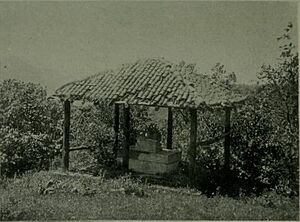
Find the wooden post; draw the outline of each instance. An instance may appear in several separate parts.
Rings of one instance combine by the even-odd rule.
[[[168,119],[167,134],[167,149],[171,149],[170,150],[172,149],[172,145],[173,129],[173,113],[172,108],[168,108]]]
[[[230,135],[230,124],[231,108],[229,107],[225,107],[225,132],[224,149],[224,167],[225,173],[229,173],[230,169]]]
[[[70,133],[70,111],[71,109],[69,100],[65,100],[64,103],[64,117],[63,136],[63,141],[62,160],[62,169],[63,171],[67,171],[69,168],[69,153],[70,145],[69,141]]]
[[[190,132],[190,145],[188,153],[189,159],[189,177],[191,185],[193,186],[195,181],[195,174],[196,156],[197,138],[197,110],[195,109],[190,109]]]
[[[115,158],[117,158],[117,154],[119,146],[119,104],[115,104],[114,109],[114,127],[115,137],[114,148],[114,152],[113,150]]]
[[[129,161],[129,156],[130,138],[130,107],[128,106],[126,107],[125,105],[124,110],[124,125],[125,143],[124,149],[123,166],[127,169],[128,169]]]

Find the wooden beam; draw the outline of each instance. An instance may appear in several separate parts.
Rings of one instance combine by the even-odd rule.
[[[124,133],[125,139],[124,150],[123,163],[123,167],[127,169],[128,169],[129,161],[129,156],[130,138],[130,107],[128,106],[126,107],[125,105],[124,110]]]
[[[227,172],[228,173],[230,169],[230,139],[231,141],[230,134],[230,124],[231,108],[229,107],[225,107],[225,132],[224,149],[224,166],[225,172]]]
[[[114,127],[115,137],[114,146],[114,150],[113,150],[115,158],[117,157],[117,153],[119,148],[119,104],[115,104],[114,107]]]
[[[195,109],[190,109],[190,145],[188,153],[189,159],[189,177],[191,185],[193,186],[195,181],[194,179],[195,177],[195,173],[196,157],[197,139],[197,110]]]
[[[97,146],[78,146],[76,147],[70,147],[69,152],[81,150],[86,150],[93,149]]]
[[[168,108],[168,119],[167,134],[167,149],[172,149],[173,137],[173,113],[172,108]]]
[[[70,145],[69,141],[70,135],[70,110],[71,112],[70,102],[69,100],[65,100],[64,103],[63,108],[64,106],[64,118],[63,133],[63,137],[62,162],[62,169],[63,171],[67,171],[69,168],[69,153]]]

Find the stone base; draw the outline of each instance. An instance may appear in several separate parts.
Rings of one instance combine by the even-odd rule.
[[[168,164],[176,162],[179,162],[181,159],[181,151],[167,150],[164,149],[156,153],[146,153],[133,150],[130,150],[129,158],[131,159],[135,159],[143,161],[147,161],[151,162]]]
[[[160,174],[169,173],[175,171],[181,158],[181,152],[172,150],[162,150],[157,153],[146,153],[135,151],[130,151],[129,160],[129,169],[135,171],[135,172],[153,174]]]
[[[170,173],[176,170],[178,166],[178,162],[176,162],[169,164],[152,162],[139,160],[133,159],[129,159],[129,169],[135,171],[135,172],[151,174],[159,174]]]

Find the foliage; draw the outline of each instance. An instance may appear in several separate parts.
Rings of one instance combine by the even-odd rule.
[[[281,53],[276,66],[269,66],[263,65],[259,76],[264,84],[248,88],[235,84],[235,74],[227,74],[224,65],[217,63],[211,71],[210,76],[225,87],[243,94],[249,94],[249,100],[240,108],[233,110],[232,114],[231,145],[232,159],[230,179],[224,177],[223,166],[223,146],[222,141],[208,146],[199,146],[197,152],[196,187],[209,195],[215,194],[221,191],[226,181],[231,181],[231,195],[252,194],[250,193],[260,194],[265,190],[275,189],[279,192],[289,195],[298,195],[299,178],[298,162],[299,155],[298,146],[298,53],[294,52],[294,44],[284,42],[290,40],[289,33],[292,26],[290,23],[282,37],[277,38],[284,44],[280,47]],[[206,141],[220,136],[224,131],[224,111],[212,110],[214,111],[198,111],[198,131],[199,141]],[[186,155],[189,144],[189,126],[190,122],[188,112],[175,111],[174,147],[180,148],[183,152],[183,160],[186,160]]]
[[[102,164],[98,164],[97,156],[95,155],[95,151],[93,150],[79,150],[75,151],[70,152],[70,162],[69,169],[71,172],[75,172],[84,173],[92,175],[98,175],[103,167],[103,162]],[[51,168],[54,170],[60,169],[60,167],[55,167],[57,168]],[[59,161],[60,163],[61,161],[61,157],[58,157]]]
[[[4,80],[0,85],[0,145],[0,158],[2,174],[10,176],[16,173],[21,173],[27,170],[36,168],[39,169],[45,169],[49,168],[50,161],[55,154],[59,146],[60,132],[60,114],[57,101],[47,99],[45,89],[38,85],[30,83],[25,83],[15,80]]]
[[[96,164],[103,166],[111,166],[115,163],[115,159],[113,147],[113,140],[114,136],[113,132],[112,113],[111,111],[112,107],[102,103],[95,106],[94,104],[88,103],[83,104],[75,104],[72,106],[71,117],[71,146],[79,146],[84,145],[88,146],[95,147],[92,151],[92,153],[87,160],[91,165]],[[76,155],[80,158],[80,154]],[[76,163],[76,157],[74,159]]]
[[[262,80],[263,84],[263,88],[262,92],[264,97],[264,101],[262,101],[270,106],[272,102],[277,101],[281,101],[277,104],[277,108],[273,110],[275,117],[279,117],[282,122],[275,121],[275,124],[287,124],[289,128],[293,131],[298,129],[298,70],[299,67],[298,62],[298,52],[295,52],[295,46],[290,40],[290,32],[293,24],[289,24],[282,36],[277,38],[281,43],[280,47],[281,51],[280,56],[278,59],[278,64],[275,66],[267,65],[263,65],[258,77]]]
[[[224,87],[228,89],[232,87],[236,82],[237,80],[236,75],[234,72],[228,73],[225,68],[225,66],[220,63],[216,63],[214,67],[211,70],[209,74],[214,82],[219,84]]]
[[[239,172],[239,177],[243,182],[248,190],[253,189],[260,193],[263,188],[275,188],[279,192],[291,195],[298,194],[299,184],[299,177],[298,160],[299,156],[298,143],[299,139],[298,124],[298,53],[294,52],[295,46],[291,43],[289,34],[292,24],[289,24],[282,36],[278,38],[282,43],[280,56],[278,59],[278,64],[274,66],[268,65],[263,65],[258,77],[262,80],[262,84],[253,96],[247,103],[245,107],[239,111],[234,124],[233,135],[233,141],[234,163]]]
[[[137,106],[132,106],[131,111],[131,120],[132,118],[131,126],[131,132],[134,143],[136,140],[137,136],[142,136],[152,138],[160,138],[161,132],[161,128],[154,122],[156,121],[151,118],[151,108],[147,107]]]
[[[248,102],[236,115],[232,129],[232,152],[233,160],[232,162],[234,167],[238,172],[238,177],[244,184],[243,188],[248,192],[262,192],[263,188],[274,184],[276,179],[271,177],[276,175],[277,170],[279,170],[280,166],[275,167],[273,164],[280,158],[279,152],[281,147],[270,145],[270,138],[272,135],[272,129],[269,123],[268,115],[259,111],[259,103],[256,99]],[[266,172],[268,171],[274,171],[272,172]]]
[[[144,128],[140,130],[139,135],[144,137],[147,138],[156,139],[160,139],[160,134],[161,134],[160,130],[159,130],[157,125],[153,123],[149,123],[151,124],[145,126]]]

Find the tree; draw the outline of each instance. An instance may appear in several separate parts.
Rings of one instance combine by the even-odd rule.
[[[278,191],[288,194],[298,193],[298,178],[299,174],[298,163],[299,152],[298,147],[299,136],[298,129],[298,53],[294,51],[295,47],[291,41],[290,32],[293,24],[289,24],[283,35],[277,38],[280,43],[280,55],[276,65],[263,65],[258,75],[262,84],[257,90],[251,98],[236,116],[233,125],[232,147],[234,159],[234,166],[238,173],[240,179],[249,191],[253,189],[260,193],[264,188],[274,188]]]
[[[283,35],[282,35],[276,39],[280,42],[280,54],[277,65],[273,66],[269,65],[263,65],[259,77],[263,83],[261,92],[263,96],[262,102],[270,113],[270,117],[272,122],[273,133],[272,142],[274,144],[279,144],[282,148],[282,155],[281,162],[285,167],[285,181],[283,186],[289,187],[298,190],[298,177],[299,173],[298,162],[299,154],[298,143],[299,139],[298,120],[298,82],[299,74],[298,53],[295,49],[295,46],[291,40],[291,33],[293,26],[290,22],[285,29]]]
[[[298,77],[299,79],[298,70],[298,52],[295,52],[295,45],[291,41],[290,33],[293,26],[291,23],[285,29],[285,33],[281,36],[276,39],[281,43],[280,47],[281,51],[278,59],[278,63],[274,68],[270,65],[263,65],[261,71],[258,76],[262,80],[263,84],[263,92],[266,96],[266,102],[270,101],[275,102],[280,106],[275,110],[278,115],[282,118],[283,124],[288,124],[288,126],[294,130],[298,127]]]
[[[229,89],[235,84],[237,80],[236,75],[234,72],[228,73],[225,68],[225,66],[220,63],[216,63],[214,67],[211,69],[211,73],[210,74],[211,78],[214,82],[219,84],[227,89]]]

